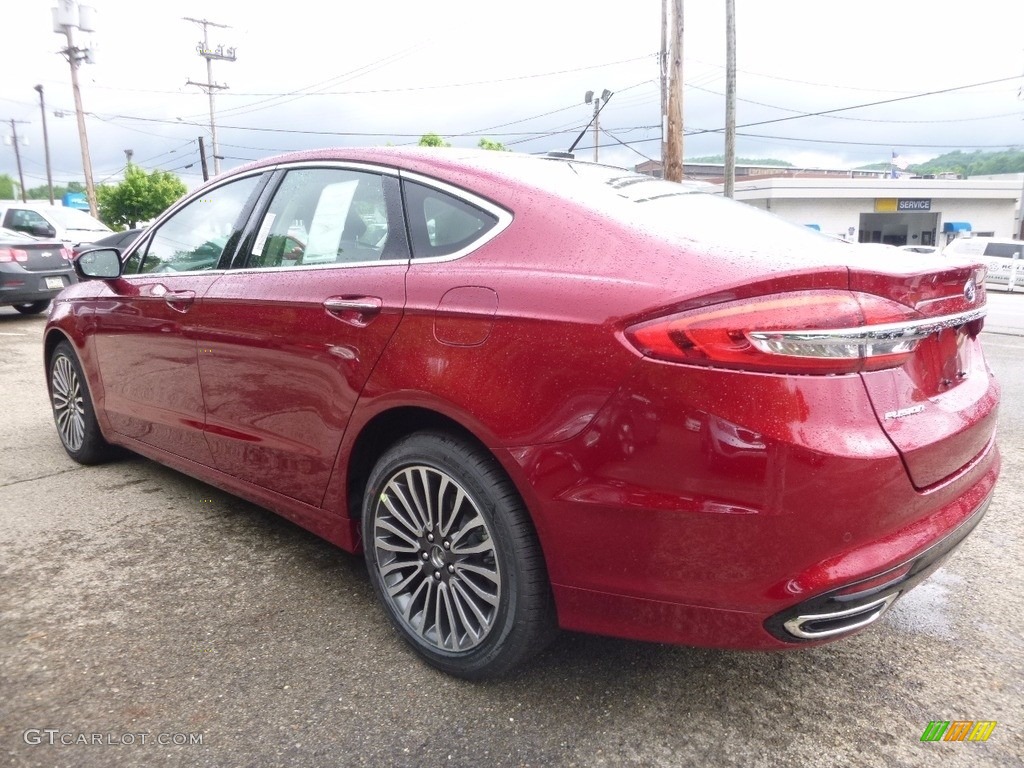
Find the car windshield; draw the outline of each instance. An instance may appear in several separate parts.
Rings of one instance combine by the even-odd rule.
[[[111,230],[88,214],[83,211],[71,208],[61,207],[54,207],[46,211],[47,215],[67,229],[86,231],[111,232]]]

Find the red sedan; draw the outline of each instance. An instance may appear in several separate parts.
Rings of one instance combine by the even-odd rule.
[[[274,158],[222,175],[171,209],[126,250],[90,250],[76,261],[84,281],[63,292],[44,333],[46,371],[59,435],[71,458],[86,464],[104,460],[119,445],[268,507],[350,552],[364,551],[371,581],[396,631],[427,661],[453,674],[474,679],[504,673],[539,651],[559,627],[644,640],[746,649],[788,649],[848,636],[877,620],[897,598],[933,571],[979,522],[991,498],[1001,462],[994,440],[999,391],[979,344],[986,303],[982,266],[899,254],[876,260],[769,215],[693,188],[590,163],[496,152],[381,148],[333,150]]]

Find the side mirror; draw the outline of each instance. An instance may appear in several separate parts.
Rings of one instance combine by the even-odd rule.
[[[102,279],[106,280],[120,278],[122,267],[119,250],[112,248],[101,248],[82,252],[74,261],[74,268],[81,279]]]
[[[56,237],[56,232],[55,228],[48,224],[33,224],[29,226],[29,234],[39,237],[48,238]]]

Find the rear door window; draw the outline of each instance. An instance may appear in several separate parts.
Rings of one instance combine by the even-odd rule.
[[[401,219],[398,183],[396,178],[375,173],[337,168],[309,168],[289,171],[276,192],[252,242],[245,267],[266,268],[312,265],[362,263],[409,258],[402,225],[392,227],[392,221]]]

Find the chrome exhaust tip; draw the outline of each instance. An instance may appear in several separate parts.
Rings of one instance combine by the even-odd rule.
[[[785,630],[795,637],[806,640],[812,640],[826,638],[860,629],[873,623],[884,614],[901,593],[895,592],[869,602],[849,609],[816,614],[798,615],[784,622]]]

